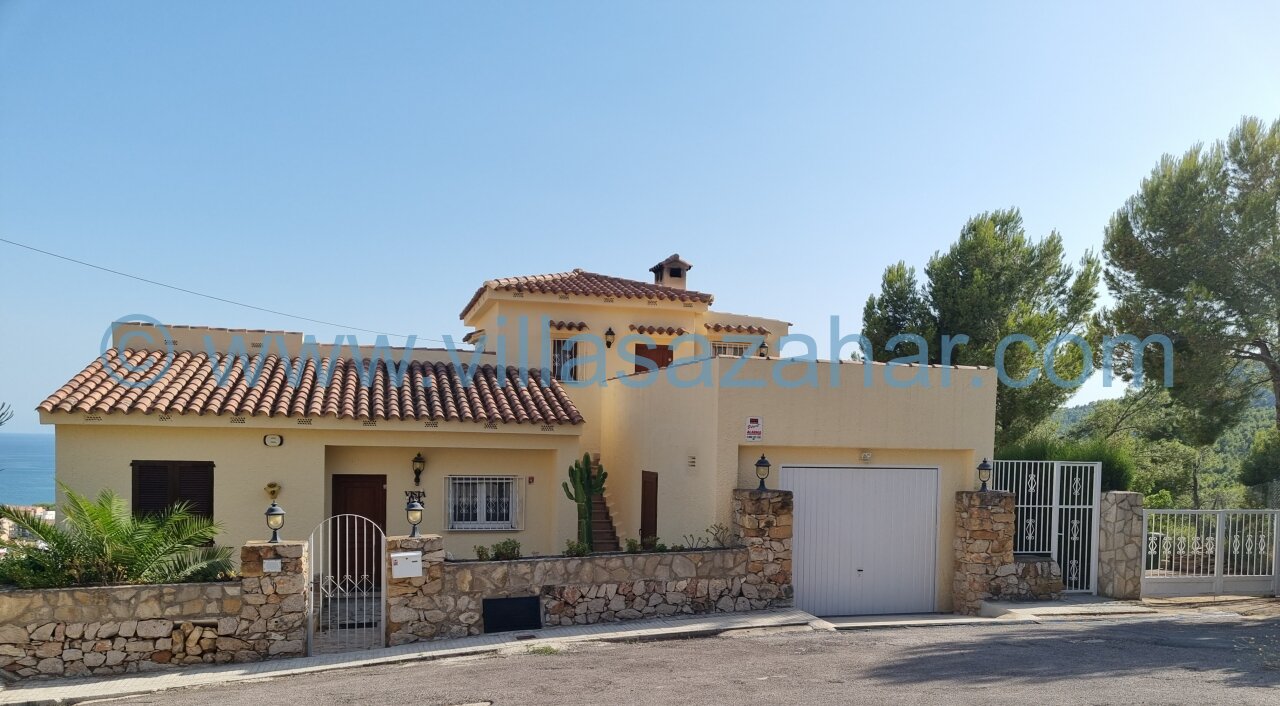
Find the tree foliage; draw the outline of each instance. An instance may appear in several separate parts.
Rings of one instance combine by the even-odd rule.
[[[1166,334],[1174,341],[1174,398],[1186,408],[1196,410],[1207,429],[1223,428],[1240,417],[1262,385],[1280,392],[1280,120],[1268,126],[1257,118],[1245,118],[1224,142],[1194,146],[1180,157],[1165,155],[1131,198],[1112,218],[1105,233],[1106,281],[1117,303],[1106,315],[1111,328],[1141,337],[1153,334]],[[1146,370],[1160,369],[1162,352],[1151,346],[1139,354]],[[1280,397],[1272,423],[1280,429]]]
[[[0,563],[0,580],[27,588],[101,584],[182,582],[227,573],[232,569],[230,548],[211,546],[221,524],[192,513],[187,505],[179,503],[160,513],[134,518],[124,500],[110,490],[103,490],[94,501],[61,486],[66,498],[60,524],[48,523],[37,515],[6,506],[0,506],[0,518],[6,519],[38,541],[9,544],[9,553]]]
[[[1009,209],[983,213],[966,222],[958,239],[946,253],[935,253],[925,268],[926,283],[918,282],[915,269],[900,261],[885,270],[879,295],[870,296],[864,308],[863,335],[871,342],[876,360],[886,361],[919,351],[908,341],[891,350],[887,345],[898,334],[917,334],[928,343],[927,362],[993,366],[1000,341],[1011,334],[1025,334],[1035,341],[1040,351],[1033,353],[1022,344],[1009,345],[1003,356],[1008,377],[1019,381],[1043,364],[1043,351],[1063,335],[1081,335],[1096,351],[1099,336],[1092,317],[1101,265],[1093,254],[1085,254],[1077,268],[1067,263],[1061,237],[1055,231],[1038,242],[1027,237],[1020,211]],[[1024,436],[1056,410],[1074,390],[1042,376],[1024,388],[1001,385],[997,392],[997,445],[1008,444]],[[1058,348],[1053,367],[1061,380],[1074,380],[1086,366],[1080,347],[1066,344]],[[955,347],[948,360],[944,360],[943,336],[969,335],[970,342]]]
[[[0,427],[12,419],[13,415],[12,409],[5,403],[0,403]]]

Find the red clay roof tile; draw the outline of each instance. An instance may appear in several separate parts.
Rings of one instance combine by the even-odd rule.
[[[570,272],[503,278],[487,281],[478,289],[461,313],[459,319],[465,319],[466,315],[476,304],[486,290],[506,291],[633,299],[684,301],[710,304],[714,298],[710,294],[588,272],[581,269],[576,269]]]

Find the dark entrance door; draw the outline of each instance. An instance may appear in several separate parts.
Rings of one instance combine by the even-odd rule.
[[[331,575],[337,578],[357,581],[368,580],[378,585],[383,563],[381,538],[369,523],[356,522],[352,517],[350,522],[335,520],[330,548]],[[356,515],[367,518],[385,533],[386,523],[386,475],[334,474],[333,478],[332,515]]]
[[[657,534],[657,520],[658,474],[654,472],[642,471],[641,519],[640,536],[643,543],[650,542]]]
[[[673,353],[668,345],[658,345],[650,346],[642,344],[637,344],[636,349],[636,354],[635,373],[641,373],[646,372],[649,368],[644,365],[640,360],[642,358],[652,361],[658,369],[669,367],[673,360]]]

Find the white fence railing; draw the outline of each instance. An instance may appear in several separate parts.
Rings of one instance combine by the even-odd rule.
[[[1277,559],[1280,555],[1280,538],[1277,533],[1280,510],[1144,510],[1144,568],[1142,592],[1144,596],[1231,595],[1275,595],[1278,588]]]

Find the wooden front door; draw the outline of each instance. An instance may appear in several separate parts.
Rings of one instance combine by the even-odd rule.
[[[658,369],[666,368],[673,362],[673,353],[668,345],[658,345],[650,346],[643,344],[637,344],[635,353],[636,353],[635,373],[642,373],[650,370],[639,360],[642,358],[652,361]]]
[[[344,523],[339,519],[334,527],[330,550],[330,576],[358,579],[368,577],[377,583],[383,562],[381,541],[376,532],[366,524],[353,521]],[[386,475],[335,474],[333,478],[332,511],[333,516],[348,514],[367,518],[385,533],[386,525]]]
[[[642,543],[647,543],[657,536],[657,522],[658,474],[654,472],[642,471],[641,519],[640,536]]]

